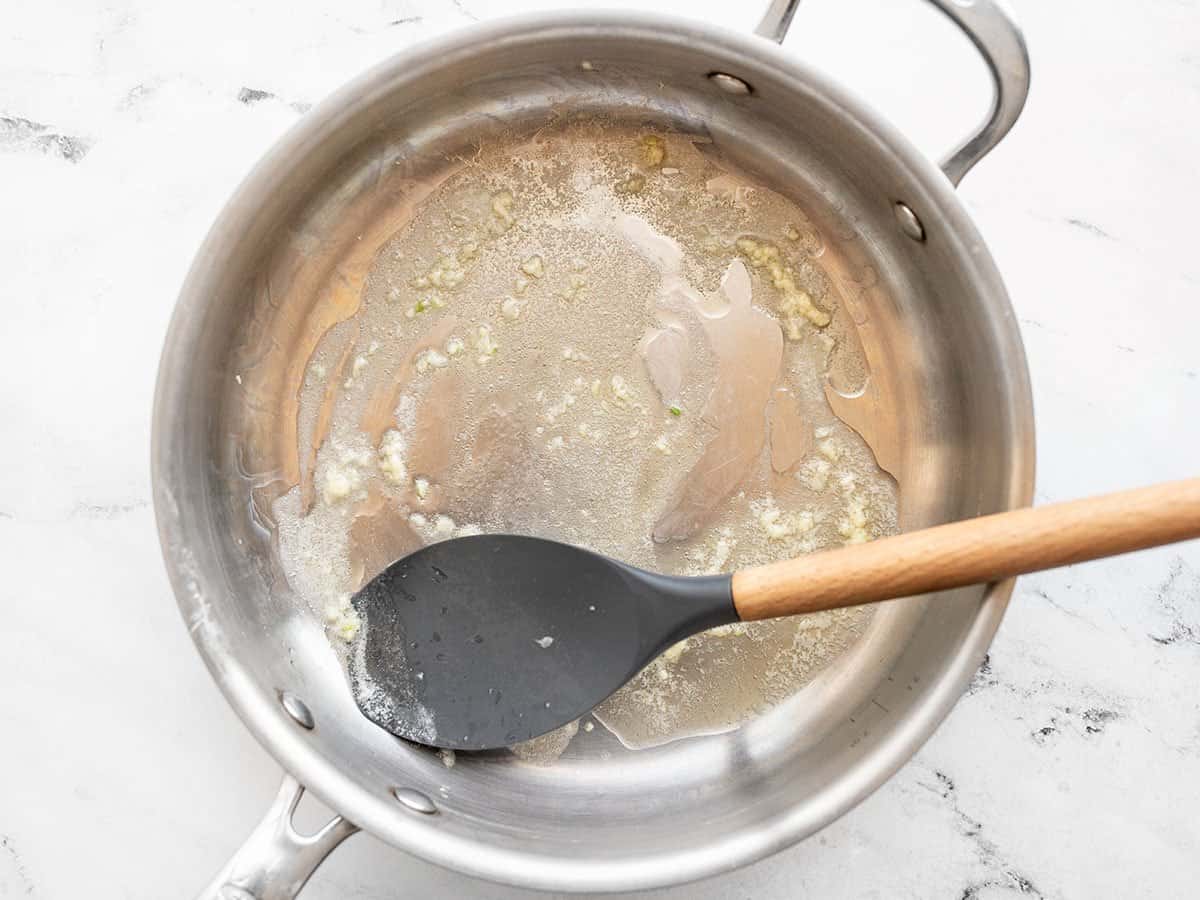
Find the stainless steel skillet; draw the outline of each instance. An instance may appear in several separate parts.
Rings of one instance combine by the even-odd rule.
[[[598,731],[580,738],[556,766],[534,768],[499,755],[467,759],[448,770],[431,753],[399,743],[360,716],[319,622],[292,602],[276,568],[268,536],[255,526],[254,490],[288,480],[292,463],[277,436],[288,429],[290,380],[308,342],[362,271],[354,246],[365,229],[402,220],[405,196],[387,173],[416,177],[436,160],[506,130],[537,127],[565,109],[705,135],[729,157],[814,211],[814,224],[847,246],[839,279],[878,377],[861,397],[834,399],[848,417],[875,423],[882,460],[901,480],[903,524],[912,527],[1028,504],[1033,486],[1033,422],[1027,370],[1017,328],[999,274],[952,187],[1016,121],[1028,89],[1028,65],[1019,32],[996,2],[934,1],[978,46],[994,76],[997,96],[985,124],[938,169],[875,113],[765,39],[653,14],[554,13],[482,25],[423,46],[376,67],[314,109],[268,154],[229,202],[200,251],[179,299],[161,362],[152,434],[155,503],[164,555],[185,621],[214,677],[243,720],[288,773],[276,805],[204,896],[263,899],[293,897],[325,855],[358,826],[425,859],[477,876],[546,890],[626,890],[679,883],[743,865],[805,838],[865,798],[917,750],[955,703],[987,649],[1011,592],[1011,583],[960,591],[955,601],[882,611],[864,640],[794,699],[735,732],[630,753]],[[298,838],[289,822],[303,784],[344,816],[316,837]],[[796,4],[778,0],[758,31],[780,40]],[[268,373],[249,396],[232,374],[250,356]]]

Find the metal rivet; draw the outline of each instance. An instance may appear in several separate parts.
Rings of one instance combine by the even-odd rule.
[[[393,787],[392,792],[393,796],[405,807],[415,812],[427,815],[434,814],[439,810],[430,798],[422,792],[409,788]]]
[[[898,224],[905,235],[917,242],[924,242],[926,235],[923,224],[909,206],[902,202],[895,202],[894,207],[894,213]]]
[[[311,712],[305,703],[293,694],[282,690],[279,694],[281,705],[291,718],[302,727],[309,730],[313,729],[315,723]]]
[[[725,73],[717,72],[708,74],[708,78],[722,90],[727,93],[732,95],[743,96],[748,95],[752,92],[752,88],[748,83],[741,79]]]

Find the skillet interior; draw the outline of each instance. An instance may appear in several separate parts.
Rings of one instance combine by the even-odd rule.
[[[656,886],[732,868],[810,834],[863,798],[914,752],[958,698],[997,626],[1012,585],[964,590],[944,602],[891,604],[879,611],[866,638],[790,702],[736,732],[630,753],[600,730],[579,736],[556,766],[528,766],[501,754],[465,759],[449,770],[432,753],[398,742],[360,716],[319,621],[297,607],[278,576],[266,535],[253,524],[251,488],[287,483],[290,376],[313,335],[352,293],[363,255],[358,236],[402,222],[407,185],[486,137],[535,129],[563,115],[596,115],[705,136],[744,168],[811,210],[817,226],[843,241],[842,290],[880,374],[883,442],[894,459],[901,486],[903,526],[912,528],[1025,504],[1032,493],[1032,417],[1024,358],[1003,286],[974,229],[941,174],[871,113],[768,43],[674,20],[589,13],[491,24],[381,65],[313,111],[251,175],[214,226],[183,291],[164,353],[155,412],[155,491],[164,551],[187,623],[218,682],[248,725],[281,762],[333,808],[399,847],[472,874],[541,888],[587,890]],[[291,690],[312,708],[317,727],[305,732],[284,715],[276,698]],[[390,797],[395,786],[419,789],[438,804],[437,816],[414,815]],[[892,207],[901,198],[923,219],[929,238],[915,243],[898,229]],[[730,96],[706,76],[715,71],[735,73],[755,88],[750,96]],[[232,379],[249,362],[261,369],[249,393]]]

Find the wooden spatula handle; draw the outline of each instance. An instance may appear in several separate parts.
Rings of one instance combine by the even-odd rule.
[[[754,620],[861,604],[984,582],[1179,541],[1200,536],[1200,480],[1196,478],[1093,498],[985,516],[739,571],[732,578],[734,604],[741,619]]]

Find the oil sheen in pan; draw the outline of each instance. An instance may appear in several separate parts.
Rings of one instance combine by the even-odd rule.
[[[839,292],[837,242],[820,234],[797,204],[745,178],[694,137],[590,124],[562,126],[480,148],[470,159],[451,160],[409,214],[375,239],[356,314],[326,329],[306,364],[297,413],[298,483],[272,504],[280,557],[290,588],[324,620],[350,666],[361,624],[348,604],[349,594],[394,559],[427,542],[479,530],[528,533],[577,543],[653,570],[701,575],[885,535],[896,529],[897,489],[861,436],[874,430],[851,398],[863,396],[869,365]],[[729,729],[794,693],[863,634],[872,611],[860,608],[720,629],[674,646],[593,713],[631,749]],[[575,726],[516,752],[543,762],[563,752]]]

